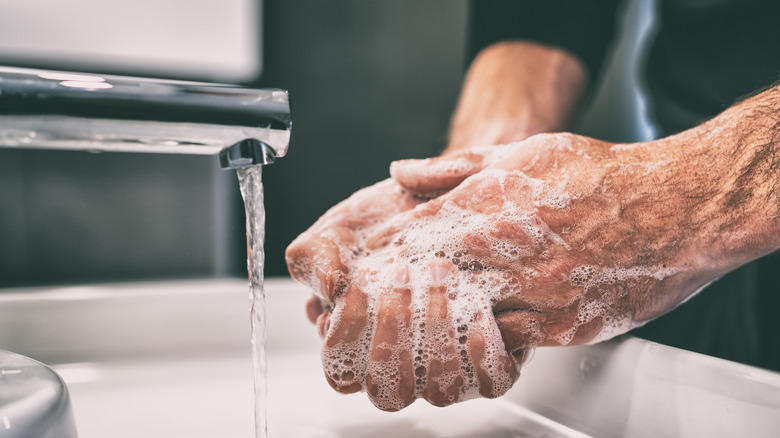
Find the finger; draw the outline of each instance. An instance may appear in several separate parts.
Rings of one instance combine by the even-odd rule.
[[[316,324],[318,318],[325,310],[321,298],[313,296],[309,298],[306,304],[306,310],[307,318],[314,324]]]
[[[390,174],[395,181],[408,191],[422,195],[433,195],[448,191],[460,184],[465,179],[485,168],[485,155],[479,150],[467,150],[439,157],[420,160],[402,160],[391,163]]]
[[[604,317],[599,315],[588,321],[578,326],[572,340],[568,345],[580,345],[585,344],[593,340],[596,336],[600,334],[604,327]]]
[[[325,311],[318,316],[315,322],[318,334],[320,338],[324,339],[328,332],[330,327],[330,323],[331,311]]]
[[[530,361],[534,354],[535,349],[521,349],[514,351],[511,355],[515,361],[516,366],[518,369]]]
[[[531,349],[542,343],[545,337],[543,331],[543,315],[534,311],[528,310],[504,311],[495,315],[496,324],[500,332],[507,351],[512,354],[518,351]]]
[[[401,244],[405,243],[398,240],[398,233],[402,230],[397,224],[391,224],[382,228],[377,232],[366,239],[365,248],[372,251],[383,248],[393,243]]]
[[[436,406],[446,406],[462,399],[465,381],[461,367],[461,357],[457,346],[456,335],[449,310],[449,301],[447,288],[441,284],[450,274],[453,268],[449,262],[432,262],[429,268],[432,279],[434,285],[429,288],[425,330],[426,343],[429,347],[428,353],[430,358],[420,374],[425,375],[424,382],[423,397],[432,404]]]
[[[391,245],[398,247],[413,245],[415,242],[406,240],[405,231],[416,222],[423,218],[434,216],[441,208],[445,200],[441,197],[436,199],[430,200],[412,210],[401,213],[397,215],[372,231],[366,238],[364,245],[369,251],[373,251],[387,247]]]
[[[503,310],[496,314],[496,321],[507,348],[510,353],[520,349],[529,349],[538,346],[553,346],[570,345],[576,340],[580,343],[585,342],[594,336],[601,328],[601,317],[594,322],[588,319],[588,323],[581,327],[579,320],[579,301],[575,301],[568,306],[560,308],[548,308],[543,312],[530,308],[523,308],[512,310]],[[577,333],[582,327],[582,333],[577,337]]]
[[[506,350],[497,326],[482,312],[478,312],[475,316],[467,333],[460,337],[461,341],[466,338],[468,345],[468,350],[470,362],[466,367],[468,372],[473,373],[477,380],[480,395],[487,398],[496,398],[506,393],[519,376],[519,366]]]
[[[344,393],[354,393],[363,388],[368,348],[367,332],[369,323],[368,296],[354,283],[345,292],[330,315],[330,322],[323,345],[322,354],[323,367],[329,384],[337,391]]]
[[[289,271],[293,279],[309,286],[322,298],[332,302],[339,295],[343,292],[347,285],[347,277],[349,269],[342,258],[342,247],[349,245],[353,241],[353,237],[346,229],[332,228],[320,233],[307,232],[299,236],[287,249],[285,255]]]
[[[455,333],[447,333],[444,328],[452,325],[441,322],[442,315],[448,319],[446,307],[447,303],[446,291],[445,287],[432,287],[429,291],[429,324],[431,330],[427,337],[430,343],[437,342],[436,350],[430,352],[430,358],[427,364],[427,370],[423,395],[425,399],[435,406],[447,406],[461,399],[463,395],[462,390],[466,382],[462,373],[459,353],[451,339],[455,337]],[[438,319],[439,323],[434,322]]]
[[[397,288],[381,295],[379,299],[379,307],[366,377],[366,390],[370,400],[380,409],[388,411],[396,411],[404,408],[414,401],[415,379],[413,372],[412,355],[413,344],[411,302],[411,290],[407,288]]]

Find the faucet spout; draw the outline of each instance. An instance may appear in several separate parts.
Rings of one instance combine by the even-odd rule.
[[[0,67],[0,147],[186,154],[218,155],[224,167],[234,168],[258,164],[268,164],[285,155],[289,145],[291,125],[288,91],[276,89],[252,89],[230,85]]]
[[[231,147],[222,150],[219,155],[221,167],[226,169],[229,168],[234,169],[247,167],[255,165],[265,165],[275,163],[276,155],[274,149],[270,146],[264,143],[254,139],[248,139],[238,143]]]

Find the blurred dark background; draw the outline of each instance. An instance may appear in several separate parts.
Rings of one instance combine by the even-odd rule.
[[[409,157],[425,157],[438,153],[445,145],[449,115],[454,106],[462,77],[466,19],[466,2],[442,0],[427,2],[373,2],[340,0],[333,2],[290,1],[267,1],[265,28],[265,70],[259,85],[290,89],[293,115],[292,140],[288,156],[263,169],[266,192],[267,228],[267,248],[266,271],[268,275],[286,275],[283,253],[285,246],[330,207],[355,191],[389,176],[388,165],[393,160]]]
[[[224,80],[254,87],[272,87],[290,90],[294,128],[288,156],[264,168],[267,218],[267,276],[287,275],[282,252],[288,243],[331,206],[358,189],[388,176],[388,165],[393,159],[430,156],[444,147],[448,120],[462,76],[466,13],[465,1],[436,0],[422,3],[408,0],[394,2],[273,0],[256,4],[254,23],[262,23],[258,32],[256,56],[263,72],[216,72],[211,68],[171,69],[153,62],[101,62],[99,55],[68,59],[62,56],[18,57],[18,53],[0,48],[0,65],[6,65],[199,80]],[[243,211],[234,171],[219,170],[216,157],[0,149],[0,286],[6,286],[246,275]],[[200,30],[218,38],[221,30],[216,26]],[[3,15],[10,20],[15,10],[6,4]]]
[[[248,86],[282,88],[291,92],[293,127],[289,154],[263,169],[267,208],[266,276],[285,276],[284,248],[328,209],[357,190],[387,177],[391,160],[435,155],[445,146],[447,127],[468,60],[464,59],[468,17],[467,0],[398,0],[390,2],[358,0],[165,0],[113,0],[108,11],[101,0],[79,0],[74,2],[9,0],[0,3],[0,65],[5,65],[237,83]],[[0,287],[184,278],[246,277],[244,215],[235,172],[220,169],[216,157],[0,149]],[[652,139],[654,127],[646,121],[639,68],[652,37],[656,1],[625,1],[610,60],[573,131],[614,142]],[[711,291],[633,333],[670,345],[764,366],[767,362],[751,357],[762,327],[748,308],[753,304],[740,293],[747,286],[773,287],[771,278],[763,279],[751,264],[721,280],[723,294]],[[109,19],[103,21],[93,13],[103,9]]]
[[[465,48],[469,6],[465,0],[393,1],[232,0],[226,13],[217,0],[199,0],[175,7],[180,0],[171,0],[168,25],[161,17],[140,30],[131,24],[124,31],[135,35],[106,34],[107,42],[82,29],[98,18],[83,15],[100,2],[82,0],[59,13],[71,15],[61,21],[55,15],[37,24],[63,36],[64,47],[41,50],[58,39],[35,40],[43,30],[27,29],[17,22],[36,12],[27,3],[8,1],[0,9],[0,65],[229,82],[255,87],[283,88],[290,91],[293,122],[292,139],[288,155],[263,169],[267,210],[266,276],[287,276],[283,255],[285,247],[330,207],[357,190],[387,177],[391,160],[435,155],[445,146],[448,123],[466,67]],[[218,169],[217,157],[0,149],[0,286],[13,286],[200,277],[239,277],[246,276],[244,218],[235,172]],[[624,27],[631,31],[613,50],[615,60],[576,130],[606,139],[626,141],[636,139],[641,101],[636,103],[636,72],[631,60],[641,54],[635,35],[647,30],[648,1],[628,10],[634,21]],[[150,0],[127,2],[127,14],[144,16],[144,6],[161,15],[163,11]],[[171,44],[168,57],[161,55],[164,44]],[[158,55],[149,58],[144,47]]]

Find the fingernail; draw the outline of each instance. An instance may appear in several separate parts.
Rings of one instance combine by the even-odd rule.
[[[512,354],[520,367],[528,363],[533,358],[535,349],[533,347],[528,349],[521,349],[514,352]]]
[[[318,333],[321,338],[325,338],[328,333],[330,328],[331,318],[331,312],[325,312],[318,317],[318,321],[317,325]]]
[[[327,297],[330,295],[329,286],[329,282],[330,272],[326,272],[322,267],[317,267],[315,273],[316,276],[320,282],[320,286],[319,291],[322,297]]]
[[[408,267],[406,266],[401,266],[396,268],[396,281],[397,281],[401,284],[407,284],[410,280]]]
[[[451,265],[446,262],[442,262],[434,261],[429,265],[431,276],[433,283],[437,284],[442,282],[449,274],[451,270]]]
[[[364,288],[368,285],[369,281],[370,274],[368,270],[364,270],[359,273],[357,281],[357,285],[362,288]]]

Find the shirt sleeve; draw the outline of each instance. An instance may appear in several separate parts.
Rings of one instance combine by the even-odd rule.
[[[471,62],[482,49],[496,42],[510,40],[528,40],[563,49],[580,59],[588,71],[591,84],[599,74],[608,49],[615,33],[616,21],[616,13],[620,0],[471,0],[469,18],[469,42],[467,48],[467,61]]]

